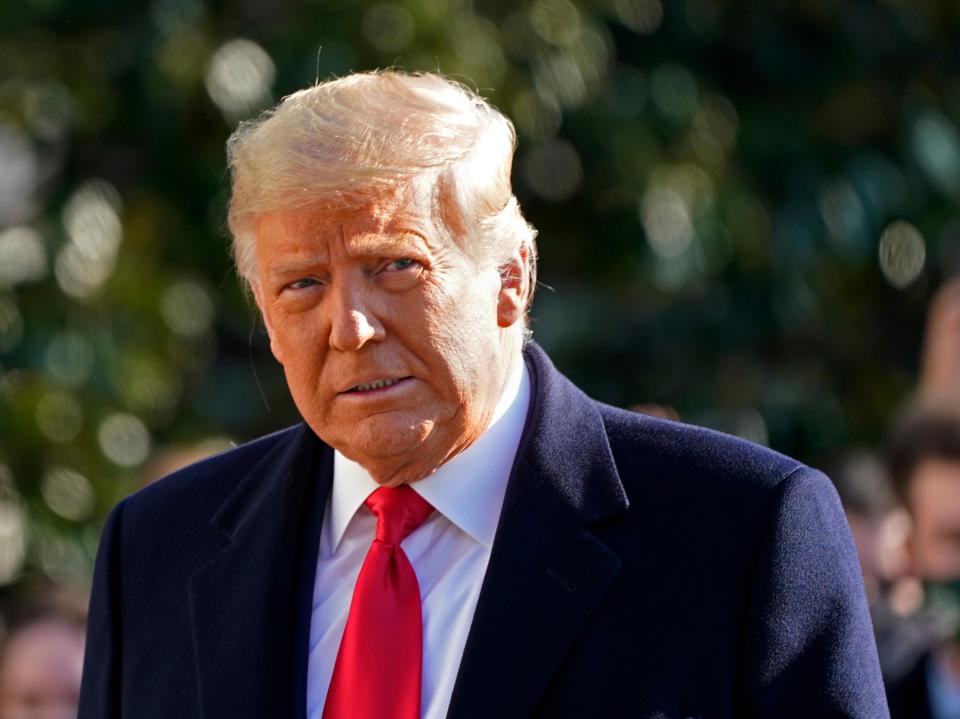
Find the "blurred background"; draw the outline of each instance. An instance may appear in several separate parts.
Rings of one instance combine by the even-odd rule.
[[[655,404],[684,419],[741,435],[820,466],[850,446],[874,447],[919,380],[926,313],[934,293],[960,266],[960,51],[956,42],[960,5],[942,0],[536,0],[532,2],[449,0],[152,0],[25,0],[0,4],[0,587],[31,575],[73,585],[88,578],[103,518],[118,499],[181,463],[292,423],[298,419],[260,325],[228,259],[224,141],[238,123],[317,79],[384,66],[445,72],[479,91],[514,120],[520,137],[513,182],[527,216],[540,232],[540,286],[532,314],[534,334],[562,370],[595,397],[620,406]]]

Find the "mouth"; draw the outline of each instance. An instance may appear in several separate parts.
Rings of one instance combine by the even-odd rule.
[[[411,377],[400,377],[402,378],[382,379],[378,379],[371,382],[356,385],[342,392],[342,394],[368,394],[382,392],[407,381]]]

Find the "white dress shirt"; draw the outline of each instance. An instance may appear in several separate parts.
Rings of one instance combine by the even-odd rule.
[[[446,715],[489,558],[502,507],[506,487],[526,419],[530,390],[529,378],[522,358],[518,356],[507,386],[487,429],[472,445],[439,468],[434,474],[410,485],[437,510],[401,543],[416,573],[421,594],[423,624],[422,719],[443,719]],[[379,486],[361,466],[336,453],[334,459],[333,485],[325,511],[319,549],[310,626],[307,697],[307,719],[320,719],[359,571],[375,535],[376,519],[362,502]]]

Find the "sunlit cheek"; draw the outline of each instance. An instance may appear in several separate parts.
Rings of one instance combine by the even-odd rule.
[[[284,365],[291,391],[295,394],[305,394],[318,386],[326,354],[327,344],[322,321],[319,317],[301,313],[283,313],[274,321],[274,336],[284,359]]]
[[[297,298],[293,298],[276,303],[273,314],[274,324],[278,331],[288,336],[293,340],[302,339],[306,335],[312,335],[316,333],[322,323],[322,318],[316,304]]]

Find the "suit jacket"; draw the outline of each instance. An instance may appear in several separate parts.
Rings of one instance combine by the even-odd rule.
[[[506,494],[495,541],[447,715],[458,719],[528,717],[860,717],[875,719],[888,715],[857,559],[836,494],[825,476],[773,451],[711,431],[622,411],[591,400],[560,374],[533,344],[524,353],[533,380],[530,410]],[[95,572],[80,719],[135,718],[230,719],[302,716],[308,627],[318,529],[331,480],[332,451],[303,425],[266,437],[181,471],[119,503],[105,526]]]

